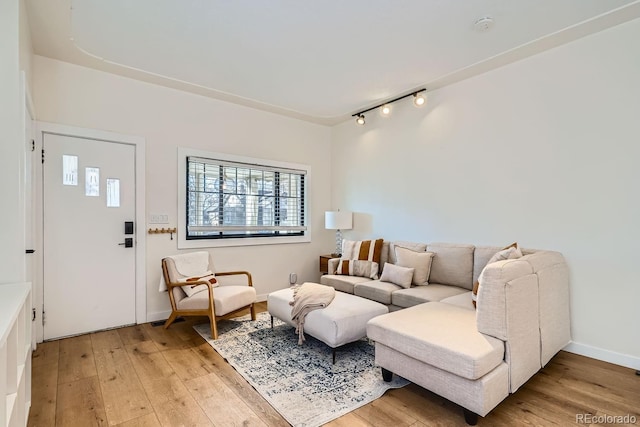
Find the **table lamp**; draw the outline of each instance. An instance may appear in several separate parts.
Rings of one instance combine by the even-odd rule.
[[[352,212],[336,211],[327,211],[325,214],[325,229],[336,230],[336,239],[335,237],[336,245],[335,252],[330,255],[340,258],[342,249],[342,230],[348,230],[352,229]]]

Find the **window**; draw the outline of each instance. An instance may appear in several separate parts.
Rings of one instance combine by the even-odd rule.
[[[251,162],[233,161],[222,158],[213,158],[190,155],[186,155],[186,181],[186,240],[213,239],[275,238],[303,236],[307,233],[306,220],[306,170],[261,164]]]

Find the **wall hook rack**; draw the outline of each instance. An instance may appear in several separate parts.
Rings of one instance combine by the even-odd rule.
[[[171,240],[173,240],[173,234],[176,233],[177,229],[175,228],[160,228],[162,229],[157,228],[153,229],[149,228],[148,230],[148,234],[170,234]]]

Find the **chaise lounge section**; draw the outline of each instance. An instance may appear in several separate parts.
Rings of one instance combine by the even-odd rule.
[[[511,393],[516,391],[570,341],[568,270],[564,257],[558,252],[542,250],[524,250],[522,257],[487,263],[493,256],[505,248],[442,243],[421,244],[398,242],[385,245],[381,264],[398,262],[393,253],[396,247],[408,247],[417,252],[433,252],[432,261],[427,283],[406,288],[389,282],[338,275],[327,275],[320,278],[322,283],[386,304],[391,312],[370,320],[367,325],[367,336],[375,342],[376,364],[382,368],[384,380],[390,380],[393,372],[462,406],[468,423],[475,424],[478,415],[485,416]],[[473,283],[480,282],[477,293],[477,310],[472,301]]]

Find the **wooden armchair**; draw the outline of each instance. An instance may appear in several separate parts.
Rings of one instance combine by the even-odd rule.
[[[176,267],[176,260],[185,255],[178,255],[162,259],[162,267],[164,279],[167,287],[172,310],[171,314],[164,324],[165,329],[169,327],[178,316],[206,316],[210,318],[211,336],[215,341],[218,337],[216,320],[229,318],[238,316],[243,310],[250,309],[251,319],[256,321],[256,314],[254,304],[256,297],[256,292],[253,286],[251,273],[244,271],[215,272],[216,277],[236,275],[245,275],[247,280],[247,285],[219,285],[206,280],[189,280],[188,286],[205,285],[206,289],[189,296],[184,292],[182,287],[188,284],[184,281],[188,276],[181,275]]]

